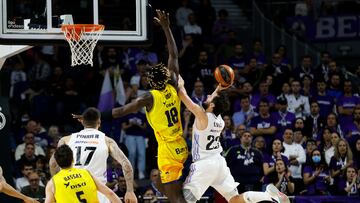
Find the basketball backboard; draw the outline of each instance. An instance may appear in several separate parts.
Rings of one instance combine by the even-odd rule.
[[[102,24],[106,27],[98,43],[106,44],[117,45],[137,44],[141,45],[149,43],[150,39],[152,19],[151,9],[147,0],[52,0],[0,0],[0,7],[1,11],[0,18],[0,44],[10,44],[14,45],[19,44],[35,45],[40,44],[66,43],[64,36],[60,28],[62,24]]]

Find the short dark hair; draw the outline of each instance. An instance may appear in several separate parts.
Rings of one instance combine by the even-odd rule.
[[[54,154],[55,159],[58,165],[62,168],[67,168],[71,167],[73,160],[73,153],[71,149],[68,145],[64,144],[57,148],[57,149]]]
[[[147,72],[147,74],[148,82],[151,88],[157,90],[163,90],[170,79],[170,73],[166,66],[163,64],[161,63],[151,67],[150,68]]]
[[[89,107],[84,111],[82,115],[83,117],[83,121],[84,125],[92,126],[96,126],[97,122],[101,117],[100,111],[97,109],[93,107]]]
[[[217,96],[213,99],[212,103],[214,103],[215,107],[214,106],[213,112],[215,115],[219,115],[220,114],[225,113],[230,110],[230,103],[227,94],[224,92],[219,92]]]

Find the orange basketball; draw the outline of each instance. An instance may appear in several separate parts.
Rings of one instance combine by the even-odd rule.
[[[224,65],[220,65],[215,69],[214,74],[214,76],[217,82],[221,84],[222,87],[226,87],[226,88],[231,86],[234,80],[234,72],[232,68],[230,66],[223,64]]]

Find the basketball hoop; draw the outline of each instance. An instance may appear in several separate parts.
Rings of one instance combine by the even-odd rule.
[[[104,29],[104,25],[86,24],[71,24],[69,25],[62,25],[61,29],[64,34],[65,38],[69,43],[72,55],[72,61],[71,66],[74,66],[84,64],[88,64],[93,66],[93,51],[99,38],[102,33]]]

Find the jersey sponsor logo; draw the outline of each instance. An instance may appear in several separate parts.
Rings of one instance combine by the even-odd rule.
[[[165,95],[165,99],[169,99],[171,97],[171,93],[169,93]]]
[[[182,147],[184,148],[176,148],[175,150],[176,154],[180,154],[186,152],[187,151],[187,147]]]
[[[76,174],[71,174],[65,177],[64,176],[64,181],[68,181],[74,179],[81,178],[82,177],[80,173]]]
[[[168,108],[169,108],[175,105],[176,103],[176,101],[174,101],[169,103],[163,102],[163,103],[167,109]]]
[[[222,130],[218,130],[210,129],[210,132],[214,133],[218,133],[223,131]]]
[[[86,141],[83,140],[79,141],[75,141],[75,144],[99,144],[99,142],[95,140],[90,141]]]
[[[81,182],[83,183],[73,184],[75,185],[70,185],[70,189],[75,189],[80,188],[86,186],[86,182]]]
[[[97,134],[91,134],[85,135],[81,134],[77,134],[76,137],[77,138],[90,139],[94,139],[92,138],[98,139],[99,137],[99,135]]]

